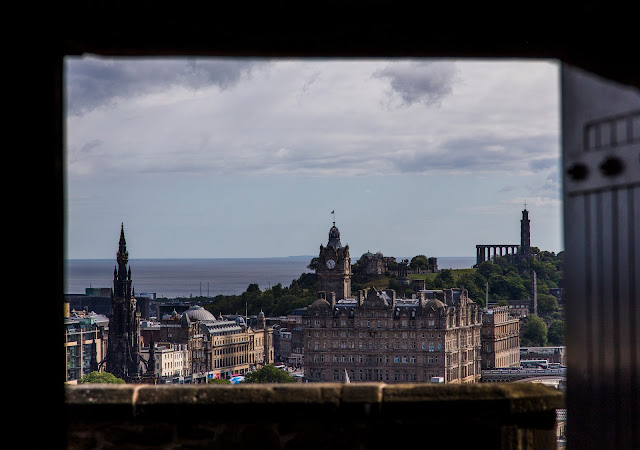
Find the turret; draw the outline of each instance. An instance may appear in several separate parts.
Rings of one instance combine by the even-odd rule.
[[[525,208],[522,212],[521,227],[521,240],[520,251],[522,257],[527,257],[531,254],[530,245],[530,221],[528,216],[528,212],[525,203]]]

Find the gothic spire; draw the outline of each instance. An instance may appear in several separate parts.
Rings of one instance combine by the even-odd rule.
[[[121,230],[119,243],[119,247],[117,255],[117,259],[119,268],[124,269],[122,272],[123,274],[126,273],[126,266],[128,262],[128,253],[126,249],[126,242],[123,227],[123,222],[121,225]]]

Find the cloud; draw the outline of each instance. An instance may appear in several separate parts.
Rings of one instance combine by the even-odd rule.
[[[559,200],[561,196],[561,184],[559,178],[558,171],[555,171],[547,176],[545,179],[539,182],[528,183],[526,187],[531,194],[542,199],[546,199]]]
[[[560,161],[558,157],[553,158],[551,157],[544,157],[546,158],[541,158],[530,160],[529,165],[530,169],[535,172],[556,168],[560,166]]]
[[[249,76],[255,67],[265,64],[263,61],[254,59],[167,59],[160,62],[152,59],[136,59],[133,65],[129,59],[68,58],[66,62],[67,92],[67,110],[70,115],[83,115],[98,108],[114,106],[122,99],[140,96],[164,91],[177,86],[195,90],[210,86],[216,86],[223,90],[233,88],[244,76]]]
[[[417,61],[409,61],[407,62],[395,62],[374,73],[374,77],[387,80],[392,91],[391,95],[398,95],[404,105],[409,106],[415,103],[420,103],[430,106],[434,105],[439,106],[445,98],[453,93],[453,85],[456,80],[457,70],[455,64],[451,62]]]
[[[547,135],[511,137],[490,134],[461,138],[451,138],[442,142],[437,146],[418,152],[400,153],[395,156],[391,155],[395,168],[402,173],[424,173],[434,171],[450,171],[458,173],[502,172],[531,171],[531,165],[530,160],[540,154],[548,151],[549,143],[557,141],[555,135]],[[496,151],[497,147],[505,150]]]
[[[514,86],[506,97],[488,80],[493,72],[482,65],[437,61],[308,61],[244,59],[169,59],[115,60],[92,58],[73,58],[67,61],[68,102],[69,106],[67,156],[69,173],[90,174],[115,170],[126,173],[263,174],[293,174],[315,176],[406,175],[435,173],[458,174],[547,174],[558,162],[558,139],[554,121],[539,112],[540,95],[523,102]],[[404,105],[435,105],[447,100],[440,108],[401,108],[391,111],[380,107],[379,99],[388,94]],[[530,69],[519,69],[514,65],[513,73],[522,73],[518,86],[525,86]],[[463,73],[465,82],[458,86],[458,72]],[[503,102],[518,97],[514,107]],[[100,108],[94,115],[84,113]]]
[[[320,75],[320,72],[316,72],[308,79],[310,80],[305,81],[304,85],[302,86],[302,90],[304,93],[308,92],[313,84],[316,83]]]

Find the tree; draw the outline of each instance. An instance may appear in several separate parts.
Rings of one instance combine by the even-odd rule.
[[[538,293],[537,299],[538,311],[541,314],[545,316],[552,314],[553,312],[557,311],[558,307],[558,303],[556,297],[552,295],[546,294],[542,294]]]
[[[550,325],[548,329],[548,336],[549,344],[556,346],[560,346],[564,345],[564,320],[553,320]]]
[[[84,375],[78,380],[78,384],[125,384],[125,380],[118,378],[112,374],[107,372],[100,372],[94,371]]]
[[[271,364],[268,364],[261,368],[246,374],[242,383],[288,383],[295,382],[295,378],[284,371]]]
[[[394,271],[398,270],[398,264],[396,261],[390,260],[387,264],[387,269],[390,271]]]
[[[489,288],[490,298],[495,299],[493,300],[506,299],[504,300],[511,298],[509,286],[510,282],[508,278],[502,275],[495,275],[495,274],[490,277],[489,282]]]
[[[455,284],[456,282],[452,272],[450,269],[441,269],[434,279],[434,285],[435,285],[441,288],[449,288],[456,287]]]
[[[319,258],[317,257],[313,257],[310,262],[307,266],[308,269],[316,271],[318,267],[318,262]]]
[[[409,267],[412,271],[417,269],[422,270],[426,270],[428,267],[428,260],[426,256],[424,255],[415,255],[411,260]]]
[[[467,289],[469,297],[475,302],[484,307],[486,298],[486,279],[476,271],[471,272],[464,272],[456,278],[458,287]]]
[[[546,323],[540,318],[531,314],[523,323],[523,330],[521,330],[521,346],[545,346],[547,343],[547,334],[548,332]]]
[[[275,299],[279,299],[283,294],[283,288],[281,283],[278,283],[272,287],[271,290],[272,294]]]
[[[400,288],[400,286],[396,278],[391,278],[389,279],[388,288],[391,289],[392,289],[398,292]]]
[[[488,279],[493,275],[502,275],[503,272],[501,267],[488,261],[485,261],[478,266],[477,272],[483,276]]]
[[[213,378],[215,379],[210,379],[206,382],[209,384],[231,384],[230,380],[219,378]]]

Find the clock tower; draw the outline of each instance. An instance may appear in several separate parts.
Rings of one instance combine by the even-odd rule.
[[[320,245],[320,250],[316,272],[318,276],[319,290],[325,292],[328,297],[331,292],[335,292],[335,299],[338,300],[351,297],[351,262],[348,245],[342,246],[340,240],[340,233],[334,222],[329,232],[329,238],[327,246]]]

